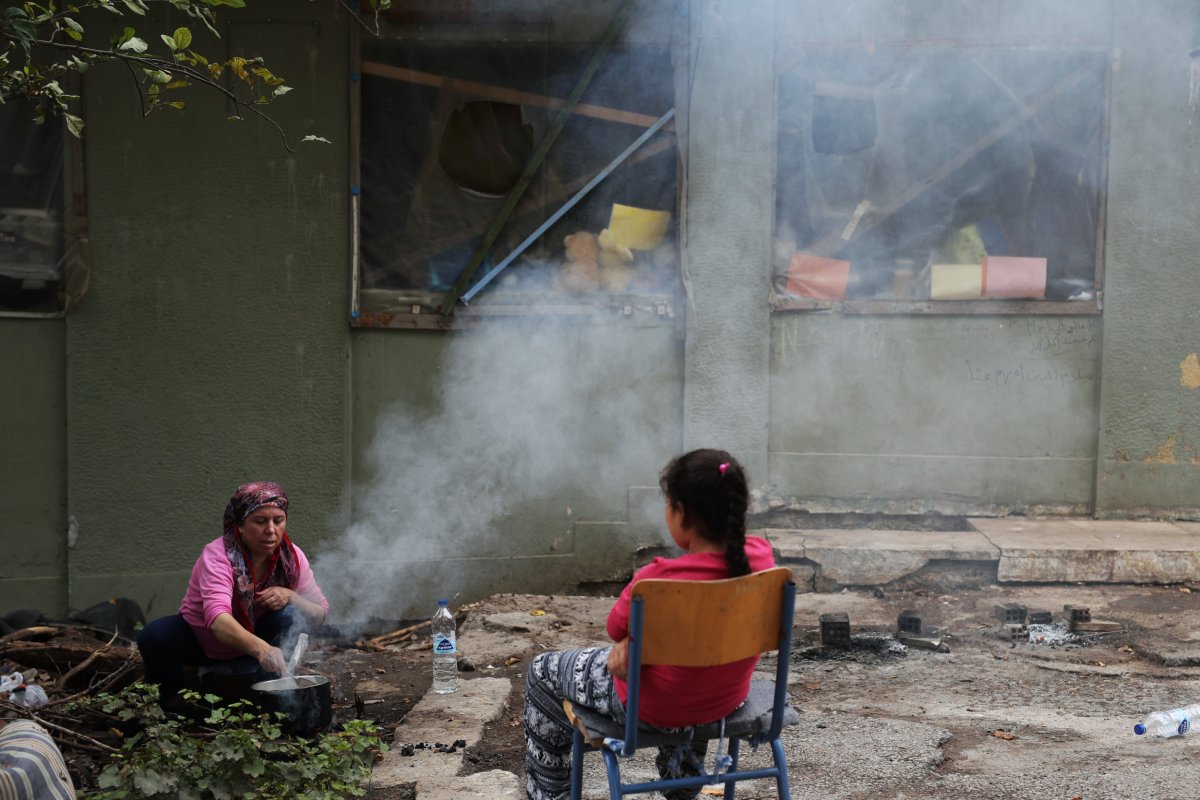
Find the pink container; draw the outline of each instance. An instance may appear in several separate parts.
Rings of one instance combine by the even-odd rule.
[[[834,301],[844,301],[852,262],[801,253],[797,253],[792,257],[789,267],[787,290],[790,294]]]
[[[1041,298],[1045,296],[1047,270],[1047,260],[1043,258],[1032,258],[1001,256],[984,256],[983,261],[982,293],[984,297],[999,298]]]

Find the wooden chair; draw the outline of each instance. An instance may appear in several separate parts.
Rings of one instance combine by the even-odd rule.
[[[798,716],[788,703],[787,684],[796,586],[788,569],[780,567],[737,578],[716,581],[644,580],[634,585],[631,608],[628,699],[624,727],[593,710],[564,701],[567,716],[574,726],[571,783],[571,800],[581,800],[583,753],[598,749],[605,760],[611,800],[634,794],[723,783],[726,800],[733,800],[737,781],[774,777],[780,798],[790,798],[786,762],[780,736],[783,727],[798,723]],[[745,703],[723,720],[696,726],[678,734],[639,729],[637,722],[642,665],[713,666],[736,661],[777,649],[778,659],[774,680],[754,680]],[[619,758],[628,758],[640,747],[653,747],[729,737],[728,757],[718,758],[713,773],[641,783],[621,784]],[[769,741],[773,754],[774,767],[749,770],[738,770],[739,747],[742,740],[753,746]]]

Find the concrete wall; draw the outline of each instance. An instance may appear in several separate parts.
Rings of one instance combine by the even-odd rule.
[[[769,275],[774,197],[775,89],[773,48],[763,45],[776,37],[775,0],[749,0],[733,14],[714,4],[692,3],[691,27],[693,74],[688,80],[685,258],[689,293],[684,415],[685,447],[721,447],[738,455],[753,481],[765,476],[768,435],[769,357]]]
[[[736,451],[777,499],[816,509],[997,512],[1035,508],[1114,515],[1181,512],[1198,507],[1190,490],[1200,432],[1191,312],[1200,287],[1190,264],[1195,242],[1191,24],[1195,3],[1117,4],[1103,352],[1099,318],[771,315],[766,304],[773,183],[774,55],[757,43],[781,22],[775,2],[756,0],[740,15],[697,4],[691,24],[696,71],[687,119],[689,308],[686,338],[672,325],[560,326],[533,319],[458,334],[355,330],[348,326],[349,21],[336,4],[269,1],[228,31],[225,48],[253,38],[296,91],[272,107],[298,151],[286,153],[275,130],[260,121],[226,122],[224,102],[194,91],[185,112],[142,119],[124,72],[96,70],[88,77],[86,150],[93,270],[90,292],[65,321],[0,319],[0,364],[11,377],[0,390],[5,427],[0,538],[19,559],[0,578],[0,609],[32,604],[58,613],[118,594],[138,599],[151,615],[174,609],[198,547],[217,534],[229,491],[246,478],[275,477],[294,495],[291,531],[315,557],[365,570],[337,580],[330,593],[358,593],[354,575],[383,577],[386,614],[424,612],[433,594],[472,595],[506,589],[553,590],[627,566],[631,549],[661,542],[656,471],[679,448],[717,443]],[[388,516],[408,492],[393,469],[450,441],[466,460],[456,474],[474,476],[506,457],[495,483],[471,491],[495,504],[460,515],[483,502],[429,493],[414,516]],[[900,4],[873,19],[910,24],[923,17],[951,30],[978,23],[966,3]],[[533,430],[531,450],[574,456],[559,462],[512,455],[514,419]],[[369,529],[397,540],[399,550],[348,549],[342,533]],[[399,453],[376,449],[382,433],[416,431]],[[473,524],[433,531],[438,513]],[[326,136],[333,144],[298,142],[305,132]],[[843,25],[828,8],[813,24]],[[577,436],[599,428],[614,432],[607,440]],[[532,344],[503,350],[516,337]]]
[[[269,63],[297,89],[270,109],[287,131],[296,153],[286,153],[275,129],[257,119],[229,123],[225,101],[196,88],[189,96],[186,111],[142,118],[126,72],[116,68],[88,73],[86,172],[94,269],[89,294],[67,319],[67,508],[78,523],[78,537],[70,556],[70,604],[78,609],[115,594],[136,598],[151,616],[175,610],[199,547],[221,533],[221,515],[232,490],[244,480],[268,478],[281,482],[295,498],[289,528],[300,546],[314,550],[329,533],[328,514],[337,509],[349,474],[349,361],[347,245],[348,20],[335,4],[260,3],[261,22],[230,26],[220,44],[196,32],[195,49],[218,56],[254,39]],[[327,136],[334,144],[299,143],[306,132]]]
[[[1200,231],[1196,224],[1198,178],[1200,174],[1199,108],[1196,94],[1200,63],[1188,55],[1197,44],[1197,3],[1158,1],[1116,5],[1114,40],[1118,56],[1113,85],[1105,323],[1097,504],[1098,513],[1106,516],[1200,514],[1200,499],[1195,488],[1200,469],[1200,377],[1195,355],[1200,349],[1200,330],[1196,325],[1196,307],[1200,292],[1200,273],[1196,268]]]
[[[839,314],[778,315],[773,326],[770,491],[777,500],[814,511],[926,512],[992,514],[1036,510],[1081,514],[1090,510],[1094,477],[1100,321],[1090,317],[846,317]]]
[[[629,327],[618,317],[605,324],[589,325],[534,318],[498,323],[458,333],[359,330],[354,334],[353,429],[355,522],[339,550],[320,564],[333,578],[327,588],[351,617],[420,616],[441,596],[467,601],[502,591],[559,592],[588,580],[604,580],[628,572],[638,547],[664,545],[657,471],[679,450],[681,438],[682,346],[673,326]]]
[[[66,611],[67,595],[66,432],[64,321],[55,319],[43,320],[0,318],[0,372],[4,377],[0,400],[0,537],[5,553],[0,570],[0,614],[15,608],[38,608],[52,615]]]

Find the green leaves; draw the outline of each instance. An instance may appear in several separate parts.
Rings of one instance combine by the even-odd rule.
[[[192,41],[192,35],[187,28],[180,27],[176,29],[172,35],[162,34],[160,36],[163,41],[171,51],[183,50],[189,47]]]
[[[138,683],[115,696],[105,695],[80,701],[80,705],[95,704],[111,713],[120,709],[131,711],[142,732],[127,738],[122,749],[98,777],[99,791],[91,796],[96,800],[142,800],[176,798],[183,800],[212,800],[253,797],[263,800],[334,800],[366,794],[362,784],[368,776],[376,754],[387,750],[374,723],[363,720],[348,721],[340,730],[310,739],[294,739],[283,735],[275,715],[263,714],[245,700],[222,704],[216,696],[183,692],[184,700],[202,707],[208,704],[208,715],[201,727],[193,729],[165,717],[157,705],[157,688]]]
[[[234,57],[210,60],[200,51],[206,44],[195,40],[194,32],[220,38],[215,13],[244,8],[247,0],[155,0],[172,11],[176,25],[172,30],[153,29],[152,24],[163,16],[148,14],[153,0],[7,0],[0,4],[0,105],[15,96],[31,102],[35,123],[58,114],[71,134],[81,136],[84,126],[76,95],[66,93],[70,73],[81,74],[97,66],[121,61],[139,77],[137,90],[144,115],[166,108],[184,110],[182,95],[201,86],[234,103],[236,118],[249,110],[272,124],[283,135],[282,129],[261,110],[292,90],[259,58]],[[84,27],[99,9],[134,24],[119,26],[120,33],[106,42]],[[375,8],[387,7],[391,0],[369,0]],[[323,0],[334,4],[345,0]],[[284,135],[284,147],[291,150]]]

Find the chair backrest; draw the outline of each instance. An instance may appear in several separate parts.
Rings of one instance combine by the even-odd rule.
[[[776,666],[775,692],[770,725],[764,740],[775,739],[782,728],[786,698],[788,664],[792,637],[792,621],[796,588],[789,568],[778,567],[745,576],[715,581],[693,581],[650,579],[637,582],[632,591],[628,693],[626,707],[625,739],[620,743],[620,754],[627,757],[637,749],[640,697],[641,667],[648,664],[699,667],[729,663],[776,649],[780,651]]]
[[[718,665],[743,659],[779,648],[784,587],[792,578],[791,571],[782,566],[741,577],[712,581],[648,579],[636,582],[632,592],[634,598],[642,598],[644,608],[640,663],[697,667]]]

